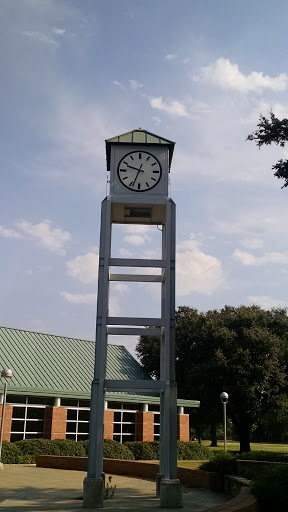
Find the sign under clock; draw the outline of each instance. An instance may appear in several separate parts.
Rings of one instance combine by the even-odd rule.
[[[137,192],[143,192],[153,189],[159,182],[162,175],[162,168],[158,159],[153,155],[146,151],[139,150],[130,152],[123,157],[121,159],[118,165],[117,172],[120,182],[128,189]]]

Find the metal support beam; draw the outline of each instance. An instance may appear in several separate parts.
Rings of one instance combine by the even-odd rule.
[[[107,325],[126,325],[126,326],[130,325],[145,326],[149,326],[160,327],[165,325],[165,319],[163,318],[147,318],[125,317],[108,317],[107,320]]]
[[[107,334],[110,335],[119,335],[148,336],[161,336],[162,330],[163,328],[148,328],[150,327],[145,328],[137,327],[139,328],[119,327],[107,327]]]
[[[109,265],[111,266],[122,267],[122,266],[127,267],[144,267],[161,268],[165,268],[167,263],[163,260],[141,259],[134,259],[114,258],[110,258],[109,261]]]
[[[162,282],[163,279],[161,275],[152,275],[154,274],[149,275],[129,274],[110,274],[109,279],[111,281],[115,281],[136,282]]]

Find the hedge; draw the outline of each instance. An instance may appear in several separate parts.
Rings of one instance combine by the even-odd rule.
[[[251,488],[252,493],[256,496],[259,502],[261,511],[265,511],[277,510],[277,512],[287,512],[288,508],[288,466],[285,464],[279,464],[279,465],[268,468],[264,473],[255,478]]]
[[[4,464],[15,464],[19,463],[19,459],[21,455],[21,453],[19,449],[15,444],[7,442],[8,441],[3,441],[2,445],[1,462]]]
[[[237,456],[229,453],[221,452],[214,452],[210,460],[203,462],[198,468],[205,471],[221,473],[222,475],[227,474],[236,474],[236,460]]]
[[[129,460],[136,460],[131,450],[125,445],[113,440],[104,439],[103,458],[109,458]],[[88,441],[83,441],[81,443],[85,451],[85,456],[89,455],[88,454]]]
[[[159,460],[159,443],[158,441],[148,442],[144,442],[138,441],[140,442],[125,442],[124,445],[129,448],[129,450],[133,453],[135,460]]]

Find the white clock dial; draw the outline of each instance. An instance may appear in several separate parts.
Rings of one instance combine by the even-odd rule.
[[[127,188],[136,192],[144,192],[152,189],[159,183],[162,173],[162,168],[157,158],[150,153],[140,150],[128,153],[121,159],[118,165],[117,171],[120,182]]]

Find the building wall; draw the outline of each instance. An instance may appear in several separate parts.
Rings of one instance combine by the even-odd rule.
[[[61,400],[56,401],[56,405],[44,405],[45,397],[42,397],[41,404],[35,404],[35,397],[18,397],[19,402],[14,404],[7,403],[5,408],[4,439],[14,441],[20,439],[27,439],[33,437],[43,437],[47,439],[67,439],[83,440],[88,438],[89,426],[89,404],[85,402],[82,406],[80,401],[75,400],[73,405],[61,406]],[[159,434],[154,433],[159,431],[159,411],[155,410],[155,417],[153,412],[148,410],[147,404],[144,411],[136,410],[136,406],[144,408],[139,404],[119,404],[112,402],[105,411],[104,420],[104,438],[117,440],[123,442],[128,440],[147,441],[159,440]],[[183,441],[189,441],[189,416],[184,414],[178,414],[178,438]],[[11,395],[10,401],[14,400]],[[26,419],[23,420],[23,413]],[[2,408],[0,404],[0,414]]]
[[[10,442],[11,428],[12,422],[13,406],[6,403],[4,416],[3,435],[3,440]],[[0,425],[1,427],[3,405],[0,405]]]

